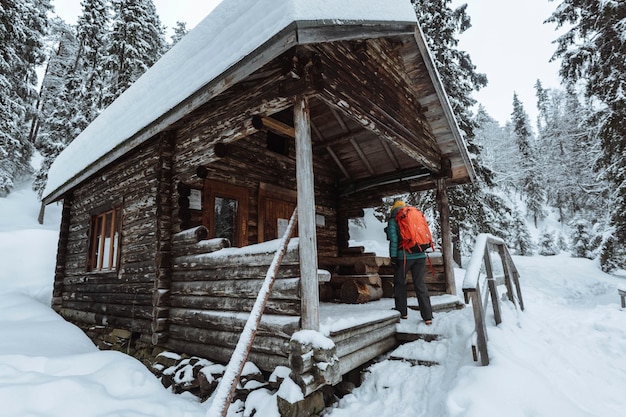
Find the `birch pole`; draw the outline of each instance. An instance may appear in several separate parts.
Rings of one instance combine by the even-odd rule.
[[[265,307],[279,267],[286,252],[297,221],[297,216],[298,209],[297,206],[292,215],[287,228],[279,243],[279,247],[269,267],[263,284],[258,294],[257,298],[222,378],[218,386],[211,406],[207,412],[206,417],[226,417],[236,387],[244,367],[260,322]]]

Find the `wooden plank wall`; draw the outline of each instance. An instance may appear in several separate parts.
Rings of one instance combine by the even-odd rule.
[[[202,189],[203,179],[196,175],[196,170],[200,166],[207,170],[207,178],[228,183],[248,189],[249,199],[248,240],[249,244],[258,243],[258,200],[260,183],[267,183],[290,190],[296,190],[295,146],[291,141],[290,156],[281,155],[266,149],[263,131],[228,145],[227,155],[222,158],[216,158],[213,147],[199,147],[192,133],[183,131],[177,140],[174,168],[174,181],[183,183],[190,188]],[[334,170],[330,169],[321,161],[315,161],[315,185],[316,213],[324,215],[326,224],[317,228],[318,253],[324,256],[337,256],[337,223]],[[173,212],[173,232],[183,231],[179,206],[175,205]],[[185,157],[195,145],[194,157],[200,165],[188,165]],[[187,225],[192,227],[200,224],[198,220]]]
[[[56,276],[55,285],[61,295],[61,314],[73,322],[91,324],[107,324],[150,335],[153,312],[152,299],[155,279],[157,243],[157,208],[156,199],[158,187],[157,178],[161,164],[158,153],[160,140],[156,137],[153,142],[149,142],[108,168],[105,172],[93,177],[74,190],[74,197],[71,203],[63,274]],[[122,214],[121,252],[118,271],[91,272],[86,269],[89,247],[88,241],[91,216],[103,206],[121,206]]]

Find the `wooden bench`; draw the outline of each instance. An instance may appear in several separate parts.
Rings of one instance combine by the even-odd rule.
[[[618,292],[621,298],[621,306],[622,308],[626,308],[626,290],[624,289],[618,289]]]

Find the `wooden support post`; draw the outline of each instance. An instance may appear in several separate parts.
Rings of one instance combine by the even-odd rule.
[[[319,331],[319,291],[317,277],[317,252],[313,163],[309,104],[307,96],[296,96],[294,100],[294,120],[296,155],[298,226],[302,292],[301,306],[302,329]]]
[[[501,259],[505,280],[505,285],[507,289],[507,294],[509,301],[515,303],[515,300],[513,292],[512,274],[510,264],[509,266],[509,261],[506,255],[506,247],[503,245],[498,245],[498,249],[499,255]]]
[[[490,253],[489,250],[490,246],[488,243],[485,247],[484,262],[487,278],[486,283],[487,281],[488,290],[491,297],[496,325],[499,325],[501,322],[501,313],[498,296],[497,295],[497,288],[495,280],[493,275],[493,271]]]
[[[450,210],[446,187],[446,182],[443,178],[437,180],[437,197],[440,213],[440,223],[442,239],[442,254],[446,287],[446,292],[453,295],[457,295],[456,285],[454,276],[453,253],[450,222]]]
[[[514,263],[508,250],[506,250],[506,254],[508,262],[509,262],[512,267],[511,274],[513,281],[514,284],[516,288],[517,298],[518,296],[518,302],[522,311],[524,310],[524,304],[520,285],[519,278],[519,274],[517,270],[514,266]]]
[[[489,364],[489,358],[487,348],[487,337],[483,306],[482,303],[482,297],[479,289],[468,293],[469,298],[471,301],[473,309],[475,321],[475,325],[477,336],[477,347],[480,358],[481,365],[485,366]]]

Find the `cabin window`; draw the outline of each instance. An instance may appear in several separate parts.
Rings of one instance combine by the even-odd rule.
[[[289,141],[284,137],[276,134],[268,130],[266,138],[267,149],[271,151],[282,155],[289,156]]]
[[[246,246],[248,242],[247,230],[248,214],[248,191],[244,188],[212,180],[206,180],[204,189],[203,198],[205,199],[203,215],[203,224],[209,231],[209,237],[227,238],[233,247],[237,247]]]
[[[111,271],[117,269],[119,250],[120,229],[119,214],[119,209],[115,208],[92,216],[91,229],[90,255],[89,262],[89,270],[94,271]]]
[[[238,199],[216,196],[214,200],[214,219],[215,235],[219,237],[227,238],[234,247],[238,244],[237,226]]]

